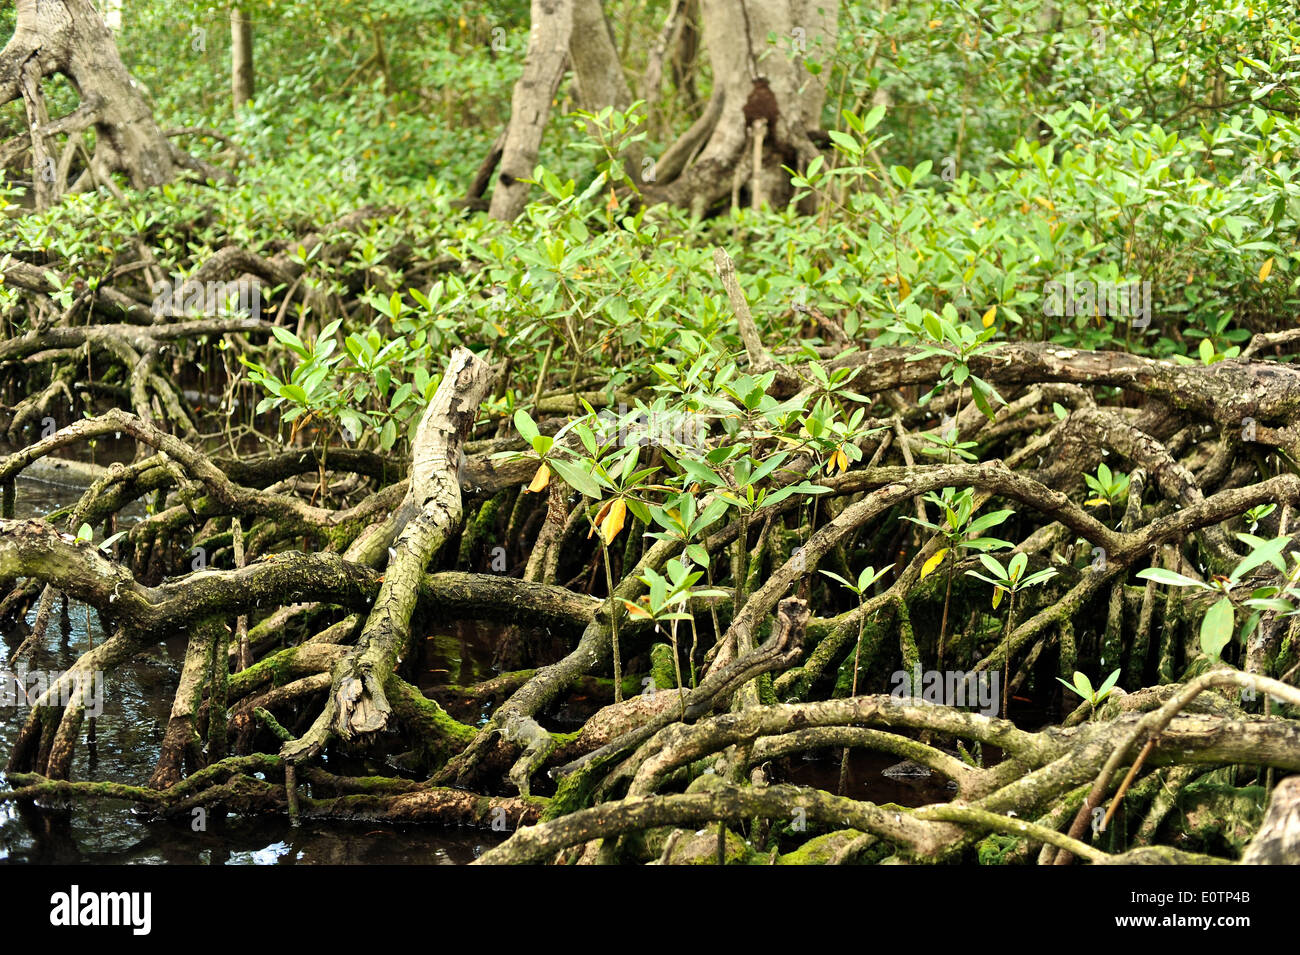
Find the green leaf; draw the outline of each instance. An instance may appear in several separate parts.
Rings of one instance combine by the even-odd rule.
[[[771,507],[793,494],[812,494],[827,493],[832,489],[819,485],[815,485],[805,480],[795,485],[789,485],[774,492],[765,498],[765,506]]]
[[[272,333],[274,337],[304,359],[309,357],[310,352],[296,334],[280,326],[272,326]]]
[[[1008,575],[1007,571],[999,561],[986,554],[982,553],[978,555],[981,562],[988,571],[991,574],[1000,581],[1008,579]]]
[[[556,472],[567,484],[587,497],[598,500],[602,497],[602,489],[596,478],[577,464],[556,458],[550,462]]]
[[[860,594],[865,593],[868,588],[891,568],[887,566],[876,571],[873,567],[868,566],[859,574],[858,581],[858,590]]]
[[[756,468],[746,483],[757,484],[765,478],[777,467],[781,464],[785,457],[785,453],[778,453],[762,463],[758,468]]]
[[[594,435],[590,429],[581,423],[576,423],[573,428],[583,446],[586,450],[593,458],[597,456],[597,447]]]
[[[882,104],[872,108],[862,120],[859,132],[864,133],[868,132],[880,123],[884,116],[887,108]]]
[[[978,409],[991,421],[995,419],[996,413],[989,400],[990,393],[994,393],[990,387],[980,379],[972,376],[970,380],[972,398]]]
[[[851,155],[856,155],[862,153],[862,146],[852,137],[842,132],[835,130],[828,131],[829,138],[842,150]]]
[[[710,562],[708,552],[701,544],[692,544],[687,546],[686,551],[687,556],[698,565],[708,567]]]
[[[538,437],[539,433],[539,429],[533,420],[525,410],[520,409],[515,412],[514,419],[514,423],[517,430],[524,439],[531,445],[534,443],[534,439]]]
[[[1238,640],[1244,645],[1248,644],[1250,636],[1256,629],[1262,616],[1262,611],[1256,609],[1255,612],[1251,613],[1238,631]]]
[[[1083,672],[1075,671],[1073,677],[1076,690],[1082,696],[1086,699],[1092,700],[1094,695],[1092,686],[1089,678]]]
[[[1075,694],[1083,696],[1083,693],[1071,683],[1062,678],[1058,677],[1056,679],[1065,687]],[[1089,699],[1086,695],[1084,699]]]
[[[1257,599],[1249,599],[1244,602],[1247,606],[1261,610],[1270,611],[1286,614],[1294,612],[1295,608],[1293,604],[1287,600],[1279,598],[1261,598]]]
[[[1206,613],[1200,628],[1200,647],[1205,654],[1214,659],[1219,659],[1222,650],[1232,638],[1234,621],[1234,608],[1230,599],[1224,596],[1212,606]]]
[[[702,462],[684,458],[678,462],[690,478],[706,487],[722,485],[724,481],[717,473]]]
[[[104,540],[99,546],[99,550],[107,552],[116,541],[129,532],[125,530],[117,532]]]
[[[855,594],[859,592],[857,586],[843,577],[830,571],[824,570],[820,570],[821,573],[835,580]]]
[[[1280,572],[1285,572],[1285,563],[1280,554],[1291,542],[1290,538],[1285,536],[1266,541],[1262,541],[1258,538],[1248,534],[1237,534],[1238,538],[1253,546],[1253,551],[1235,567],[1231,574],[1233,580],[1239,580],[1247,573],[1266,561]]]
[[[390,401],[389,411],[395,410],[399,407],[410,397],[412,390],[412,385],[408,382],[403,382],[394,392]]]
[[[714,497],[709,502],[700,512],[691,525],[690,529],[693,534],[703,530],[718,520],[726,511],[729,503],[721,497]]]
[[[958,546],[964,549],[980,552],[1001,549],[1009,549],[1014,546],[1011,542],[997,538],[985,537],[979,537],[959,542]]]
[[[307,392],[301,386],[294,384],[288,384],[283,387],[282,392],[283,396],[301,405],[308,405],[308,400]]]
[[[1147,568],[1137,573],[1137,578],[1151,580],[1159,584],[1174,586],[1190,586],[1208,589],[1204,583],[1163,568]]]
[[[983,534],[983,532],[1003,522],[1015,512],[1009,508],[988,513],[974,520],[965,529],[966,533],[978,536]]]
[[[628,508],[635,517],[643,524],[648,526],[651,522],[651,517],[649,509],[644,502],[630,498],[625,500]]]

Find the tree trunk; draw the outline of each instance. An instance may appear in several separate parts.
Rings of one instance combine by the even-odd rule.
[[[733,181],[748,181],[750,203],[784,207],[794,192],[784,167],[802,169],[819,153],[808,132],[819,129],[826,92],[824,74],[809,73],[803,60],[809,54],[824,62],[835,45],[838,3],[820,0],[700,0],[703,37],[710,54],[714,82],[713,95],[703,115],[658,159],[631,157],[647,201],[689,205],[700,214],[732,190]],[[582,105],[589,109],[626,104],[631,95],[599,0],[533,0],[531,33],[523,74],[516,87],[490,213],[495,219],[512,220],[527,203],[527,186],[518,180],[532,175],[553,97],[563,74],[566,51],[572,60]],[[661,64],[651,70],[656,93]]]
[[[1242,858],[1243,864],[1258,864],[1291,865],[1300,864],[1300,777],[1288,777],[1279,783],[1273,793],[1265,818],[1253,840],[1246,848]]]
[[[631,103],[631,93],[619,61],[613,34],[599,0],[575,0],[572,14],[573,24],[569,47],[574,72],[580,94],[579,101],[583,109],[595,110],[608,106],[623,110]]]
[[[454,350],[447,372],[424,413],[413,441],[410,481],[404,505],[398,512],[412,515],[397,532],[381,588],[353,651],[333,667],[331,696],[323,712],[304,737],[285,743],[281,755],[296,762],[317,755],[333,735],[347,739],[379,732],[388,726],[393,708],[383,687],[409,648],[411,620],[426,567],[448,537],[459,528],[462,515],[461,491],[457,476],[462,443],[473,427],[476,414],[492,383],[492,367],[467,349]]]
[[[713,99],[703,118],[664,154],[658,168],[664,181],[646,189],[647,200],[689,205],[701,212],[729,192],[737,171],[753,184],[749,190],[776,207],[784,206],[794,192],[782,167],[801,168],[818,154],[808,132],[820,127],[825,95],[824,75],[811,75],[804,65],[804,56],[834,47],[838,5],[820,0],[702,0],[703,38],[711,60],[714,79]],[[702,141],[697,158],[687,166],[685,161]],[[751,165],[753,153],[760,157],[755,169]],[[775,45],[768,42],[769,34],[776,37]]]
[[[578,101],[582,109],[593,112],[609,107],[625,111],[632,101],[632,94],[619,59],[613,31],[604,13],[600,0],[575,0],[569,51],[578,92]],[[639,182],[643,181],[642,175],[651,164],[642,164],[643,149],[639,142],[627,147],[622,157],[629,174]]]
[[[93,127],[97,143],[87,171],[73,187],[78,189],[106,180],[113,172],[124,172],[136,189],[165,183],[176,175],[177,155],[154,121],[150,108],[131,79],[118,54],[111,31],[90,0],[17,0],[15,33],[0,55],[0,106],[21,96],[26,101],[33,151],[39,200],[51,202],[67,189],[66,176],[82,130]],[[80,107],[69,116],[49,122],[39,82],[54,73],[66,76],[81,97]],[[49,141],[56,132],[70,137],[56,163]]]
[[[574,0],[532,0],[530,38],[522,75],[514,89],[511,116],[502,153],[499,178],[492,197],[489,213],[494,219],[512,221],[523,209],[527,201],[528,185],[520,180],[532,176],[552,101],[563,74],[573,23]]]
[[[255,90],[255,81],[253,51],[252,22],[238,7],[231,7],[232,104],[236,110],[253,97]]]

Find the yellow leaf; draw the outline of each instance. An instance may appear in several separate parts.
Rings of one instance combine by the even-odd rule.
[[[1085,501],[1085,506],[1102,505],[1109,503],[1107,499],[1100,497],[1095,497]]]
[[[531,482],[527,490],[530,492],[540,492],[548,486],[550,475],[550,471],[549,467],[546,463],[542,463]]]
[[[1266,280],[1272,269],[1274,259],[1271,257],[1265,261],[1261,267],[1258,274],[1258,280],[1262,282]]]
[[[992,599],[992,606],[995,610],[1000,603],[1003,595],[1006,592],[1004,588],[1000,587],[996,587]]]
[[[614,501],[607,516],[601,526],[602,535],[607,545],[613,542],[624,527],[627,510],[626,502],[621,498]]]
[[[984,314],[982,318],[983,327],[988,328],[994,324],[997,312],[997,305],[995,304],[988,309]]]
[[[911,289],[910,285],[906,279],[900,273],[899,278],[899,282],[902,298],[905,299],[910,295]]]
[[[920,575],[920,579],[923,580],[937,568],[942,562],[950,548],[942,548],[924,563]]]
[[[841,474],[848,470],[850,463],[848,457],[841,447],[836,449],[832,459],[833,465],[838,467]]]
[[[928,24],[928,29],[934,29],[942,25],[943,20],[939,19],[931,19]]]
[[[612,502],[606,501],[599,510],[595,518],[587,536],[588,539],[594,536],[598,528],[601,528],[609,512]]]

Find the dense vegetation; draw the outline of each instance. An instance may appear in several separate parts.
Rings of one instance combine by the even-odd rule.
[[[1038,0],[843,5],[832,44],[773,34],[755,58],[792,56],[826,86],[815,159],[786,162],[791,201],[753,208],[757,177],[738,165],[722,200],[660,203],[653,169],[709,104],[716,78],[700,39],[700,4],[626,0],[602,5],[635,100],[598,109],[567,79],[560,85],[523,214],[502,222],[469,187],[511,111],[529,33],[528,3],[250,2],[259,89],[251,102],[231,107],[228,7],[185,0],[127,2],[117,48],[155,116],[194,161],[189,174],[146,189],[95,172],[93,131],[73,133],[69,180],[87,171],[90,187],[39,202],[40,158],[21,150],[31,119],[20,98],[0,110],[3,399],[12,453],[0,461],[5,666],[40,658],[59,596],[93,606],[112,635],[73,669],[106,674],[160,639],[188,641],[171,720],[150,780],[71,780],[84,706],[34,706],[8,761],[6,799],[94,798],[132,801],[165,816],[214,810],[414,822],[474,821],[516,831],[483,861],[1202,861],[1286,853],[1252,836],[1296,795],[1300,554],[1292,535],[1300,496],[1296,330],[1300,27],[1286,2],[1045,3]],[[12,521],[16,477],[47,455],[117,435],[132,444],[119,465],[91,468],[82,501],[39,522]],[[417,643],[462,618],[502,623],[492,679],[419,691],[411,667]],[[849,750],[876,750],[951,785],[913,809],[879,804],[849,770]],[[87,91],[47,78],[42,99],[50,117],[73,112]],[[835,753],[826,781],[796,786],[798,754]],[[642,82],[663,34],[673,40],[659,84]],[[587,707],[575,733],[555,722],[560,707]],[[363,778],[341,767],[361,753],[381,758]]]

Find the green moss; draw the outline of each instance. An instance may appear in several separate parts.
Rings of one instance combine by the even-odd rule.
[[[286,685],[301,675],[295,664],[299,647],[290,647],[269,655],[246,669],[230,675],[228,686],[228,697],[233,700],[244,696],[262,684],[268,682],[274,686]]]
[[[861,831],[848,829],[835,831],[815,836],[805,842],[796,849],[778,857],[777,864],[784,865],[823,865],[829,863],[836,853],[849,843],[863,834]]]
[[[398,718],[416,737],[416,746],[437,767],[467,746],[477,734],[477,730],[454,719],[441,706],[395,675],[391,675],[385,685],[385,692]]]
[[[1008,858],[1022,848],[1025,840],[1020,837],[997,833],[993,833],[978,842],[976,847],[979,865],[1003,865],[1008,864]]]
[[[714,789],[725,787],[726,783],[719,775],[713,772],[707,772],[701,771],[699,775],[689,783],[685,791],[689,793],[705,792]]]
[[[458,557],[458,565],[472,568],[471,564],[476,546],[483,541],[494,527],[498,516],[509,492],[503,490],[485,502],[479,509],[473,520],[469,525],[461,539]]]
[[[542,817],[543,822],[589,807],[592,803],[591,797],[595,787],[603,777],[597,766],[588,766],[561,778],[555,794],[551,799]]]
[[[762,705],[775,705],[780,702],[776,694],[773,683],[772,674],[766,671],[757,678],[757,687],[759,696],[759,700]]]
[[[717,865],[717,823],[709,823],[702,834],[695,833],[679,839],[665,863],[673,865]],[[724,860],[726,865],[742,865],[766,861],[766,857],[757,854],[749,844],[737,834],[728,829],[725,834]]]
[[[1178,812],[1170,815],[1163,828],[1166,832],[1160,841],[1172,843],[1177,849],[1238,858],[1263,821],[1268,796],[1263,786],[1233,787],[1220,780],[1203,777],[1181,789],[1177,801]]]
[[[662,643],[652,644],[650,651],[651,663],[651,676],[655,687],[659,690],[675,689],[677,685],[672,646]]]
[[[279,723],[271,713],[262,707],[255,707],[254,716],[278,739],[284,742],[294,739],[293,734]]]

